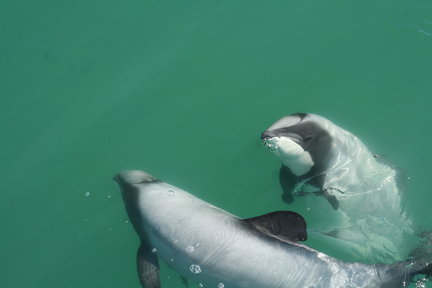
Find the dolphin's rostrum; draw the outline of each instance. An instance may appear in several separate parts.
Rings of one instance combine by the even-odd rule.
[[[403,287],[405,282],[418,273],[431,273],[430,258],[423,256],[414,262],[401,262],[393,264],[371,265],[344,262],[314,250],[298,242],[306,238],[306,224],[301,216],[293,212],[278,212],[243,220],[204,201],[178,188],[158,180],[143,171],[123,171],[114,176],[121,189],[127,212],[134,228],[142,241],[137,255],[138,269],[141,285],[145,288],[160,288],[158,259],[162,259],[185,278],[200,283],[205,287],[262,288],[334,288],[338,287],[351,288],[390,288]]]

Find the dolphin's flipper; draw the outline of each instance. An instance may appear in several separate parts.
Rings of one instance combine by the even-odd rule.
[[[260,216],[246,219],[242,220],[254,226],[255,228],[264,233],[277,238],[281,240],[294,241],[304,241],[307,239],[306,222],[302,216],[294,212],[288,211],[277,211]]]
[[[292,203],[294,201],[292,193],[297,183],[296,176],[290,171],[288,167],[281,165],[281,167],[279,171],[279,181],[283,192],[282,197],[284,202],[288,204]]]
[[[156,253],[152,252],[152,248],[144,243],[141,243],[137,253],[137,267],[139,279],[141,284],[143,288],[161,288],[159,273],[159,266],[158,259]]]
[[[418,246],[410,253],[410,257],[416,259],[414,258],[419,258],[423,255],[432,255],[432,232],[424,232],[420,234],[420,240]]]
[[[189,283],[187,279],[182,276],[180,276],[181,279],[184,286],[188,288],[189,288]]]

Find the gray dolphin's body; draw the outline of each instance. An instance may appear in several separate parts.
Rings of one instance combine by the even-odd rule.
[[[284,197],[287,203],[293,201],[292,195],[320,194],[326,197],[334,208],[343,213],[342,226],[328,234],[350,243],[349,251],[356,255],[356,259],[371,262],[378,262],[390,259],[397,261],[404,259],[413,248],[413,225],[404,211],[401,200],[401,194],[396,181],[397,173],[393,168],[378,161],[377,156],[370,152],[360,139],[327,119],[318,115],[302,113],[297,113],[282,118],[269,127],[261,136],[265,144],[282,162],[282,167],[280,171],[280,181],[284,191]]]
[[[208,203],[178,188],[160,181],[141,171],[124,171],[117,174],[115,178],[121,188],[127,212],[132,223],[142,242],[138,255],[138,271],[142,286],[146,288],[160,288],[158,265],[159,257],[184,277],[200,283],[205,287],[255,288],[331,288],[342,287],[347,288],[404,287],[404,282],[417,273],[430,272],[426,260],[418,260],[407,268],[404,262],[388,265],[371,265],[343,262],[307,247],[297,242],[306,238],[302,233],[305,228],[301,216],[295,213],[260,217],[243,220]],[[291,228],[284,231],[279,228]]]

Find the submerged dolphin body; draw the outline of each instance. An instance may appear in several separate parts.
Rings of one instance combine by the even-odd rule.
[[[160,181],[142,171],[124,171],[117,174],[114,179],[120,186],[126,209],[134,228],[140,237],[141,245],[138,251],[137,260],[140,281],[144,288],[160,288],[158,257],[162,259],[185,278],[200,283],[205,287],[255,288],[361,288],[389,288],[404,287],[404,283],[417,273],[431,273],[427,259],[418,259],[415,263],[401,262],[395,264],[371,265],[343,262],[298,243],[306,238],[305,222],[300,215],[290,212],[277,212],[254,218],[243,220],[204,201],[178,188]]]
[[[360,139],[327,119],[316,114],[297,113],[282,118],[270,126],[261,136],[265,144],[282,162],[279,179],[284,192],[283,196],[286,202],[290,203],[294,199],[292,195],[322,195],[327,198],[332,207],[342,215],[340,224],[332,231],[327,231],[327,235],[343,241],[347,246],[346,253],[355,255],[356,259],[375,263],[389,260],[398,261],[405,259],[415,244],[413,224],[407,216],[402,206],[401,195],[396,182],[397,173],[393,168],[378,161],[377,156],[370,152]]]

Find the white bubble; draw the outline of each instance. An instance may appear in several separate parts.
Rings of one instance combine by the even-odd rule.
[[[426,282],[430,281],[426,278],[424,278],[422,279],[417,281],[415,285],[416,288],[426,288],[427,286]]]
[[[199,287],[203,287],[205,286],[201,283],[199,283],[198,285]]]
[[[219,283],[217,287],[220,288],[224,288],[224,284],[223,283]]]
[[[129,224],[129,221],[127,220],[124,221],[126,222],[124,223]]]
[[[107,198],[111,198],[111,195],[108,195]]]
[[[196,264],[193,264],[189,266],[190,270],[193,274],[197,274],[202,272],[201,269],[201,267],[200,266]]]
[[[156,247],[155,249],[154,247],[152,250],[152,253],[156,253],[157,251]]]
[[[190,245],[186,247],[186,251],[189,253],[191,253],[195,251],[195,247],[191,245]]]
[[[88,192],[86,192],[83,194],[87,197],[90,196],[90,192],[86,191]]]
[[[413,262],[411,262],[403,267],[406,269],[411,269],[414,265],[416,263]]]
[[[170,188],[167,192],[167,194],[169,197],[173,197],[175,195],[175,191],[171,189]]]

